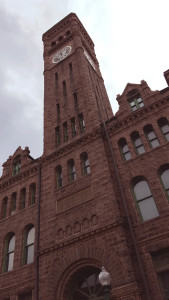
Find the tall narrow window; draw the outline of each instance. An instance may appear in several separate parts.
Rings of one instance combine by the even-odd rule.
[[[30,191],[30,203],[31,205],[35,204],[36,190],[36,184],[34,183],[33,182],[30,186],[29,193]]]
[[[14,257],[15,241],[15,237],[14,233],[12,233],[8,235],[6,239],[5,246],[5,251],[3,267],[3,272],[7,272],[12,270],[13,269]]]
[[[60,106],[61,105],[57,104],[57,116],[58,122],[60,119]]]
[[[129,151],[129,149],[125,138],[121,138],[118,143],[120,150],[123,160],[127,160],[131,159],[130,149]]]
[[[22,156],[18,155],[14,158],[13,163],[12,175],[14,176],[20,173],[21,165],[21,157]]]
[[[150,147],[154,148],[158,146],[159,146],[159,142],[155,132],[154,131],[152,125],[146,125],[144,128],[144,132],[148,141],[150,145]]]
[[[76,127],[75,118],[71,118],[71,125],[72,137],[75,137],[76,135]]]
[[[156,217],[160,215],[159,214],[153,197],[148,184],[146,180],[140,180],[134,185],[133,190],[136,201],[142,220],[145,221]]]
[[[15,193],[13,193],[11,199],[12,197],[11,201],[12,199],[11,204],[11,215],[13,215],[15,213],[16,209],[16,198],[17,194]]]
[[[165,165],[167,166],[164,166],[161,168],[160,175],[163,187],[166,195],[169,201],[169,165]]]
[[[142,142],[138,132],[134,131],[136,132],[134,132],[131,134],[131,138],[135,148],[135,150],[137,154],[141,154],[145,152],[145,150]]]
[[[7,207],[8,199],[9,198],[5,197],[2,202],[2,218],[5,218],[7,214]]]
[[[158,120],[158,125],[160,128],[166,140],[169,141],[169,124],[167,118],[164,117]]]
[[[90,173],[90,168],[89,161],[87,153],[83,153],[82,152],[81,157],[82,171],[83,175],[86,175]]]
[[[71,159],[70,161],[69,159],[68,165],[68,169],[70,182],[72,182],[76,180],[76,175],[75,164],[73,159]]]
[[[63,124],[63,132],[64,142],[68,141],[68,133],[67,122],[66,122],[64,123]]]
[[[26,200],[26,190],[24,187],[21,191],[21,209],[24,209],[25,208]]]
[[[62,173],[62,169],[61,165],[60,165],[56,167],[56,178],[57,188],[61,188],[63,185]]]
[[[28,227],[25,231],[24,238],[24,252],[23,254],[24,264],[29,264],[33,262],[34,260],[34,247],[35,233],[35,229],[32,225],[32,227]]]
[[[65,99],[67,96],[66,83],[64,80],[62,84],[63,84],[63,95]]]
[[[74,101],[74,105],[77,106],[78,104],[78,99],[76,91],[74,94],[73,92]]]
[[[79,119],[79,123],[80,131],[82,134],[85,130],[85,124],[82,112],[81,115],[80,113],[78,117]]]
[[[56,146],[59,146],[60,144],[60,129],[58,125],[55,129],[55,134],[56,142]]]

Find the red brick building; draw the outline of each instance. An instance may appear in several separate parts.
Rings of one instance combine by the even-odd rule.
[[[106,299],[97,278],[103,265],[108,270],[112,278],[110,296],[111,300],[156,300],[169,299],[169,146],[169,105],[169,87],[159,91],[152,91],[144,80],[139,84],[128,84],[121,95],[116,96],[120,109],[114,117],[111,108],[94,50],[93,42],[76,15],[72,13],[58,23],[43,35],[44,49],[44,154],[34,161],[27,146],[24,150],[19,147],[16,151],[3,165],[3,174],[0,180],[0,203],[1,207],[0,226],[0,262],[1,266],[0,279],[0,300],[47,300],[77,300]],[[169,69],[164,75],[169,85]]]

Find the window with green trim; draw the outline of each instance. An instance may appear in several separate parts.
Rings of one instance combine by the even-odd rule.
[[[57,187],[58,189],[62,187],[63,185],[62,173],[62,169],[61,165],[60,165],[56,167],[56,181]]]
[[[68,161],[68,166],[69,178],[70,182],[72,182],[76,180],[76,173],[75,164],[73,159],[72,159]]]
[[[12,270],[13,268],[14,258],[15,242],[15,234],[13,233],[9,233],[7,237],[6,236],[5,247],[4,255],[3,268],[3,272],[7,272]]]
[[[144,132],[151,148],[154,148],[159,146],[160,144],[155,132],[152,126],[153,125],[146,125],[144,128]]]
[[[133,110],[131,111],[134,111],[144,106],[144,105],[143,101],[141,97],[137,97],[139,98],[133,98],[133,99],[129,101],[131,109]]]
[[[85,175],[90,174],[90,168],[88,156],[86,152],[85,152],[81,154],[81,158],[82,170],[82,174]]]
[[[34,247],[35,233],[35,229],[33,225],[27,226],[24,233],[24,239],[23,260],[23,264],[29,264],[33,262],[34,260]]]
[[[12,172],[12,176],[14,176],[20,173],[21,165],[21,155],[18,155],[14,158],[13,163]]]
[[[131,137],[133,144],[135,148],[136,154],[141,154],[145,152],[144,146],[140,137],[139,133],[135,131],[136,132],[131,133]]]
[[[131,154],[129,149],[125,138],[121,138],[118,143],[118,147],[119,145],[120,150],[123,160],[127,161],[127,160],[131,159]]]
[[[36,184],[34,183],[33,182],[30,186],[29,190],[30,200],[30,205],[31,205],[35,204],[36,190]]]
[[[158,126],[160,127],[161,131],[163,134],[166,140],[169,141],[169,123],[167,118],[163,117],[159,119],[158,122]]]
[[[145,221],[159,216],[159,215],[154,199],[148,184],[146,180],[142,179],[141,179],[137,181],[136,181],[133,186],[132,189],[135,200],[138,208],[139,214],[142,220]]]

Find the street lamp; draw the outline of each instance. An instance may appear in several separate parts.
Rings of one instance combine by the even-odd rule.
[[[106,271],[105,267],[102,267],[102,270],[99,275],[99,280],[101,285],[103,286],[106,298],[104,299],[106,300],[110,300],[110,286],[111,278],[110,273]]]

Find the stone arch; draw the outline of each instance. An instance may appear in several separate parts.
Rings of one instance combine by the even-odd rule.
[[[92,266],[100,269],[104,265],[111,275],[112,279],[112,286],[114,287],[118,286],[120,280],[120,283],[125,282],[126,273],[118,256],[115,252],[104,249],[97,247],[93,247],[90,245],[83,245],[70,248],[64,251],[64,254],[58,254],[58,257],[51,264],[49,275],[47,283],[48,285],[47,289],[51,292],[47,294],[53,299],[62,300],[67,300],[65,296],[65,292],[70,281],[70,279],[74,273],[78,271],[82,268],[86,266]]]

